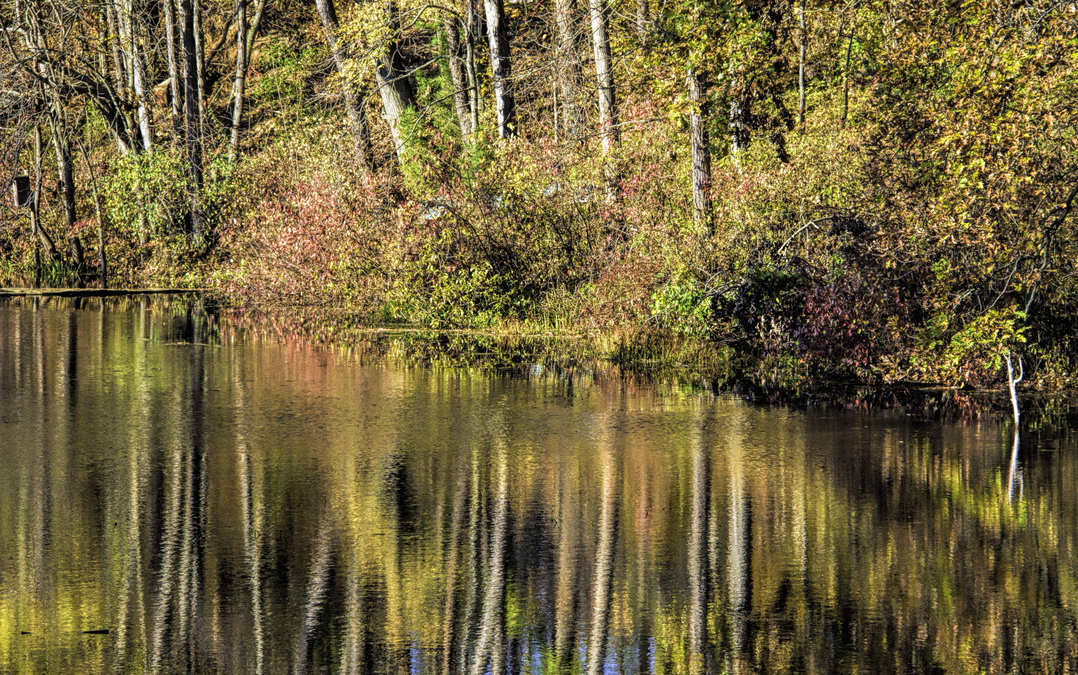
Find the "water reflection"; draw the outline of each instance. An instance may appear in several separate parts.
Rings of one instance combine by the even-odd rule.
[[[798,412],[754,407],[732,399],[558,372],[522,379],[482,373],[355,364],[353,359],[293,342],[253,340],[189,300],[0,303],[0,617],[0,668],[11,672],[402,673],[615,673],[1030,671],[1072,672],[1078,669],[1078,466],[1073,439],[1029,440],[1014,454],[1010,426],[916,422],[900,415]]]

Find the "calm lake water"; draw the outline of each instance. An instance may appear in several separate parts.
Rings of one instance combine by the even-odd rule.
[[[819,412],[763,407],[737,398],[568,370],[531,369],[526,376],[388,365],[239,330],[179,301],[0,301],[0,673],[629,673],[760,672],[855,673],[1078,672],[1078,453],[1072,438],[1027,434],[1013,463],[1011,425],[923,421],[901,413]]]

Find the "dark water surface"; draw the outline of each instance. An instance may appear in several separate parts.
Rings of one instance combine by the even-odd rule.
[[[315,350],[295,341],[247,337],[176,300],[158,302],[0,302],[0,673],[403,673],[1040,672],[1078,671],[1078,455],[1073,439],[1026,436],[1012,470],[1010,425],[918,421],[900,413],[797,412],[679,388],[535,368],[527,377],[358,363],[344,353]]]

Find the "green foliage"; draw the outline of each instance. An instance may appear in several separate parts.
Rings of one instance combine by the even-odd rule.
[[[1003,366],[1006,355],[1017,350],[1018,346],[1026,342],[1025,334],[1029,327],[1022,325],[1026,319],[1025,313],[1014,309],[991,310],[977,317],[952,336],[944,354],[946,366],[969,383],[981,384],[998,376]]]
[[[259,49],[259,58],[256,64],[258,75],[252,78],[247,93],[253,104],[272,103],[276,106],[293,106],[303,103],[307,98],[305,94],[306,82],[316,65],[325,55],[325,50],[308,45],[298,48],[285,39],[276,39],[268,42]]]
[[[661,325],[668,327],[677,335],[702,338],[707,336],[712,318],[711,299],[707,292],[695,279],[690,277],[685,270],[678,270],[657,290],[651,296],[651,306],[652,316],[658,320]]]
[[[189,210],[187,190],[188,181],[185,155],[179,148],[171,148],[143,154],[122,156],[114,159],[110,170],[102,182],[103,206],[106,210],[108,219],[113,226],[134,234],[139,234],[140,216],[144,216],[149,234],[168,234],[179,230]]]

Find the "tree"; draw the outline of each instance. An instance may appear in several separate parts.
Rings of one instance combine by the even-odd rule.
[[[443,20],[443,32],[446,38],[447,50],[447,58],[453,90],[454,107],[463,138],[469,138],[474,131],[471,121],[471,112],[469,102],[470,87],[467,81],[466,66],[466,38],[465,43],[461,43],[461,27],[459,18],[455,14],[447,13]]]
[[[375,74],[379,92],[383,105],[386,120],[390,128],[398,163],[404,163],[404,131],[402,127],[402,117],[406,111],[415,106],[415,95],[408,77],[398,42],[401,32],[400,13],[395,0],[389,0],[385,7],[385,37],[381,44],[374,46],[377,51]]]
[[[316,5],[337,72],[342,79],[342,89],[344,94],[346,111],[350,119],[354,151],[357,163],[364,171],[369,172],[375,168],[372,148],[369,136],[363,96],[357,96],[355,89],[347,74],[347,55],[337,36],[339,24],[332,0],[316,0]]]
[[[235,162],[239,152],[239,143],[240,125],[242,118],[247,66],[247,51],[246,47],[247,39],[247,17],[246,13],[247,5],[246,0],[236,0],[237,29],[236,46],[236,71],[233,89],[233,110],[230,141],[229,162]],[[320,16],[322,13],[322,2],[318,2]],[[325,27],[325,18],[322,23]],[[165,0],[166,4],[170,0]]]
[[[599,131],[604,154],[608,154],[620,143],[620,134],[618,128],[618,114],[610,51],[610,45],[607,28],[608,22],[605,0],[589,0],[591,32],[598,86],[599,114]]]
[[[561,123],[567,139],[576,139],[581,133],[584,121],[579,99],[582,76],[582,69],[580,55],[577,48],[576,14],[577,8],[575,0],[555,0],[556,45],[552,64],[556,74],[557,92],[560,96]],[[557,117],[557,101],[555,101],[556,115]]]
[[[181,26],[181,39],[183,51],[184,75],[184,91],[185,129],[188,175],[188,195],[190,211],[188,218],[188,233],[196,245],[201,243],[204,233],[200,194],[202,187],[202,179],[201,104],[199,100],[199,63],[195,33],[195,10],[192,0],[180,0]]]
[[[502,0],[484,0],[494,92],[497,114],[498,133],[500,138],[508,138],[516,135],[516,105],[509,81],[512,74],[510,49],[504,8]]]

